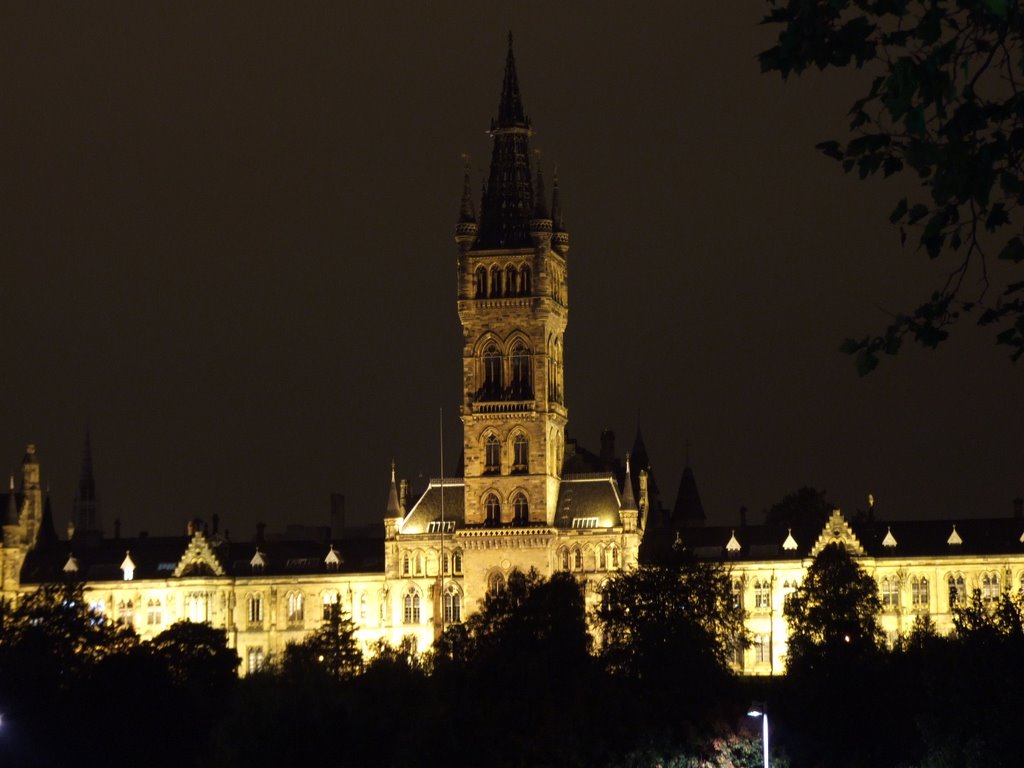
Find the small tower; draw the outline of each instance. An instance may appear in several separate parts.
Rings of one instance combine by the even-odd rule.
[[[398,559],[397,537],[403,517],[396,481],[395,462],[391,464],[391,476],[387,504],[384,516],[385,542],[385,573],[387,577],[397,577]]]
[[[637,529],[639,514],[639,509],[633,492],[630,463],[630,456],[627,452],[626,457],[626,468],[620,507],[620,515],[622,522],[624,533],[634,533]]]

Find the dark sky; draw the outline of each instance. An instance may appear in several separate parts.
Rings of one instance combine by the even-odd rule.
[[[520,81],[547,177],[557,164],[572,244],[566,360],[570,434],[593,447],[607,426],[627,448],[640,421],[660,486],[671,505],[688,448],[706,508],[714,522],[734,521],[742,504],[757,512],[803,484],[815,485],[850,512],[874,493],[881,516],[949,518],[1011,514],[1011,498],[1023,494],[1021,389],[1024,367],[1012,365],[987,334],[967,326],[937,352],[911,349],[864,380],[837,347],[844,337],[880,330],[890,310],[906,309],[942,281],[941,269],[900,241],[885,219],[901,191],[892,183],[859,183],[813,149],[815,142],[840,135],[859,77],[810,75],[788,84],[759,73],[755,57],[774,33],[757,25],[766,4],[747,0],[724,3],[463,3],[207,4],[3,4],[0,39],[0,460],[15,470],[26,442],[37,443],[61,528],[69,517],[86,425],[91,425],[99,497],[107,528],[119,516],[125,533],[180,531],[188,518],[216,513],[237,538],[249,536],[255,523],[326,522],[330,492],[345,492],[351,519],[370,522],[382,514],[391,458],[408,477],[437,475],[439,411],[442,407],[449,459],[460,445],[460,334],[455,305],[456,221],[465,151],[476,170],[489,163],[487,128],[496,111],[508,28],[514,29]]]

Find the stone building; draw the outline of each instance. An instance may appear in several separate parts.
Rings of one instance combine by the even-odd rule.
[[[476,212],[467,172],[455,237],[458,250],[457,308],[463,331],[462,384],[463,455],[461,476],[433,479],[415,501],[393,470],[381,528],[355,536],[327,527],[234,541],[220,531],[215,515],[211,527],[195,520],[183,536],[122,538],[118,524],[105,536],[98,507],[88,439],[68,537],[58,538],[34,446],[27,447],[19,481],[0,500],[4,538],[0,547],[0,595],[12,598],[45,582],[71,577],[84,582],[88,601],[111,618],[133,625],[143,638],[151,638],[178,620],[206,621],[225,630],[247,673],[320,625],[339,606],[352,617],[366,648],[380,638],[396,644],[409,635],[425,650],[448,624],[465,620],[489,590],[500,589],[513,569],[576,573],[592,606],[604,581],[620,569],[629,569],[668,546],[685,546],[698,557],[727,563],[756,644],[735,660],[745,673],[774,674],[784,670],[786,629],[781,610],[786,595],[799,584],[814,555],[828,542],[842,542],[878,581],[884,609],[883,628],[892,635],[905,630],[918,614],[928,612],[942,630],[950,627],[950,608],[977,587],[985,599],[1024,584],[1024,522],[1018,502],[1013,518],[948,522],[848,521],[837,511],[821,529],[782,530],[767,526],[707,527],[693,471],[685,468],[674,508],[663,509],[642,438],[638,432],[629,460],[617,459],[611,433],[602,434],[600,453],[591,453],[566,437],[569,414],[565,397],[565,336],[569,314],[568,273],[569,236],[564,225],[557,177],[547,197],[541,168],[531,168],[531,124],[524,109],[510,43],[497,114],[490,127],[493,144],[488,181]]]

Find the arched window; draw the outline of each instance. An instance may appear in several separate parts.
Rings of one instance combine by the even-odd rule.
[[[422,552],[417,551],[415,554],[414,564],[415,566],[415,572],[414,570],[416,576],[422,576],[424,572],[424,563],[423,556]]]
[[[619,548],[614,544],[609,544],[609,551],[610,569],[616,570],[620,567],[619,554]]]
[[[899,593],[899,581],[897,577],[883,577],[881,581],[881,597],[883,607],[894,608],[900,606]]]
[[[365,623],[367,614],[367,599],[365,593],[360,593],[359,600],[359,613],[360,621]]]
[[[328,591],[323,594],[322,601],[322,607],[323,609],[322,618],[325,622],[329,620],[340,612],[340,594],[336,591]]]
[[[578,547],[573,549],[572,556],[573,554],[573,569],[579,571],[583,569],[583,555],[581,550]]]
[[[597,566],[598,570],[605,570],[607,566],[605,547],[599,545],[597,548]]]
[[[562,548],[559,553],[560,565],[562,571],[569,571],[569,553],[566,548]]]
[[[147,603],[147,625],[158,625],[162,623],[162,608],[160,599],[150,599]]]
[[[490,274],[489,296],[492,298],[500,297],[502,293],[502,271],[497,267],[492,267]]]
[[[500,503],[497,496],[493,493],[488,495],[485,503],[486,517],[486,525],[494,527],[500,525]]]
[[[488,577],[487,584],[487,589],[489,593],[496,594],[502,591],[505,586],[505,581],[501,573],[495,572]]]
[[[531,278],[531,272],[529,266],[523,266],[520,271],[519,278],[519,294],[525,296],[530,295],[532,291]]]
[[[732,590],[733,608],[738,609],[743,609],[744,602],[743,601],[743,583],[739,578],[732,581]]]
[[[485,444],[485,472],[496,474],[500,472],[501,456],[501,447],[500,442],[494,434],[490,434],[486,439]]]
[[[488,399],[498,397],[502,391],[502,355],[496,344],[492,342],[486,346],[483,355],[483,384],[481,390],[481,396]]]
[[[532,397],[531,359],[530,350],[521,342],[516,342],[511,351],[511,373],[512,377],[511,384],[513,395],[520,398]]]
[[[994,602],[997,598],[999,594],[999,583],[998,574],[985,574],[982,579],[981,587],[981,595],[983,602],[988,603]]]
[[[518,273],[515,267],[510,265],[506,268],[505,275],[505,291],[504,295],[509,296],[514,296],[518,294],[518,290],[517,281]]]
[[[912,601],[913,608],[927,608],[929,604],[929,580],[925,577],[914,577],[911,579]]]
[[[118,609],[117,620],[130,627],[134,627],[134,609],[133,603],[130,599],[128,602],[120,601],[118,605]]]
[[[525,435],[521,433],[516,435],[513,444],[513,459],[512,472],[528,472],[528,468],[529,461],[528,457],[529,451],[529,444]]]
[[[755,609],[766,609],[770,608],[770,596],[771,588],[769,580],[755,580],[754,585],[754,605]]]
[[[304,619],[304,595],[300,592],[293,592],[288,594],[287,603],[287,622],[290,624],[301,624]]]
[[[411,587],[404,597],[403,623],[408,624],[419,624],[421,619],[420,612],[420,595],[415,589]]]
[[[475,275],[475,298],[486,298],[487,294],[487,271],[485,267],[481,266],[477,268]]]
[[[248,596],[247,607],[248,607],[247,616],[249,624],[255,624],[262,623],[263,619],[263,601],[261,595],[257,594]]]
[[[407,576],[411,575],[411,566],[410,555],[406,552],[402,557],[402,575]]]
[[[443,552],[442,557],[442,571],[443,575],[448,575],[450,572],[450,557],[448,552]]]
[[[522,493],[518,493],[513,500],[514,522],[519,525],[524,525],[528,522],[529,514],[528,502],[526,496]]]
[[[454,585],[449,585],[444,595],[443,599],[444,621],[448,624],[461,622],[461,595]]]
[[[378,617],[380,626],[385,626],[390,621],[388,596],[386,592],[382,591],[378,593]]]
[[[951,609],[958,605],[963,605],[966,600],[966,594],[965,583],[962,575],[949,575],[947,582],[949,597],[949,605]]]
[[[462,554],[460,550],[456,550],[453,554],[452,558],[453,568],[453,573],[458,575],[462,573],[463,567],[463,558]]]

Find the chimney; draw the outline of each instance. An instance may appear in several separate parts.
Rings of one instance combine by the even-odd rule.
[[[601,432],[600,441],[601,445],[600,452],[600,459],[602,463],[607,469],[613,466],[615,458],[615,435],[612,430],[606,429]]]
[[[1018,497],[1013,500],[1014,518],[1018,520],[1024,518],[1024,498]]]

